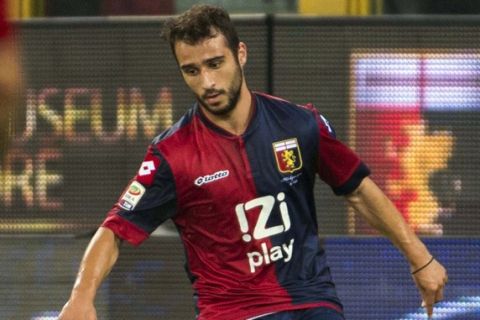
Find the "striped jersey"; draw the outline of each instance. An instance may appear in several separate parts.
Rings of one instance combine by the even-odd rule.
[[[324,252],[319,243],[313,189],[317,175],[339,195],[345,195],[356,189],[369,171],[356,154],[335,138],[334,130],[312,105],[300,106],[272,96],[253,92],[252,97],[253,114],[246,130],[242,135],[232,135],[208,120],[197,103],[172,127],[156,137],[149,147],[140,168],[104,221],[103,226],[111,229],[120,237],[138,246],[165,220],[172,219],[178,230],[186,251],[187,267],[195,294],[199,320],[231,320],[248,319],[262,314],[321,306],[342,310],[342,306],[335,290]]]

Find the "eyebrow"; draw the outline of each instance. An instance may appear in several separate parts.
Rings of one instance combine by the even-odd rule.
[[[225,57],[224,55],[219,55],[221,56],[216,56],[202,61],[202,64],[207,64],[218,60],[222,60],[226,58]],[[194,63],[189,63],[191,64],[186,64],[179,67],[182,69],[187,69],[185,68],[195,67],[196,64]]]

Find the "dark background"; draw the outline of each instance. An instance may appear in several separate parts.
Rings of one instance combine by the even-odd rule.
[[[47,107],[59,117],[60,133],[56,135],[51,125],[39,115],[35,134],[27,139],[18,136],[11,146],[9,167],[19,176],[30,163],[35,176],[41,169],[36,157],[46,149],[55,150],[62,156],[47,162],[46,169],[63,177],[47,187],[47,198],[63,202],[62,208],[42,208],[37,198],[42,182],[29,181],[34,191],[33,205],[29,206],[18,189],[14,190],[12,203],[0,202],[1,243],[3,247],[0,264],[5,276],[12,275],[0,291],[0,318],[5,319],[21,319],[55,315],[67,298],[83,251],[91,233],[100,223],[140,164],[147,146],[152,138],[139,130],[132,136],[124,135],[116,142],[106,142],[93,135],[91,121],[79,122],[75,129],[87,138],[67,138],[64,123],[66,92],[74,87],[100,91],[103,120],[107,132],[115,128],[119,90],[140,90],[148,108],[152,109],[162,88],[171,91],[173,122],[192,104],[193,98],[183,83],[167,44],[158,35],[164,18],[94,18],[39,20],[20,22],[18,28],[27,85],[25,105],[31,104],[40,115],[39,94],[48,89],[53,93],[47,100]],[[272,93],[300,104],[312,102],[333,124],[340,139],[348,144],[351,100],[351,54],[356,51],[425,50],[435,52],[476,52],[479,48],[480,20],[474,17],[383,18],[302,18],[260,15],[255,18],[235,17],[241,40],[247,43],[249,55],[246,74],[250,89]],[[315,192],[320,232],[324,236],[340,294],[345,299],[347,319],[396,319],[409,312],[417,311],[419,299],[408,274],[408,268],[396,251],[382,239],[350,238],[347,209],[342,199],[334,196],[330,189],[319,183]],[[477,171],[478,164],[477,111],[467,113],[451,111],[425,113],[433,128],[448,128],[455,135],[455,147],[448,169],[432,178],[431,187],[441,202],[446,198],[457,213],[443,218],[444,236],[429,240],[435,250],[453,270],[452,282],[446,298],[453,303],[462,298],[480,296],[477,266],[479,262],[477,235],[480,227]],[[164,236],[172,227],[168,224],[139,249],[125,246],[118,264],[98,295],[97,304],[101,318],[144,319],[187,319],[192,317],[193,307],[189,285],[182,268],[183,249],[176,236]],[[87,96],[76,100],[77,108],[89,110],[91,101]],[[455,179],[462,180],[462,191],[454,193],[450,182]],[[476,304],[461,307],[467,320]],[[374,305],[382,301],[380,309],[365,307]],[[5,167],[0,182],[6,183]],[[162,112],[168,120],[169,109]]]

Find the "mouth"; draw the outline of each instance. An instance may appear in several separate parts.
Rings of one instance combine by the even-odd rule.
[[[219,98],[221,94],[221,92],[214,92],[216,93],[212,93],[204,95],[204,98],[207,103],[211,105],[219,102]]]

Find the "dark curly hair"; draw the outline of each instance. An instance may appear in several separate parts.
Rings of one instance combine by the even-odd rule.
[[[182,41],[194,45],[205,39],[215,37],[218,32],[224,35],[227,41],[229,47],[235,56],[238,52],[239,38],[227,11],[220,7],[203,4],[201,5],[195,5],[179,16],[171,18],[165,22],[162,32],[162,35],[169,43],[173,53],[175,56],[175,42]]]

